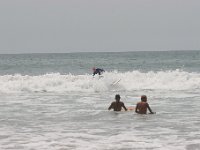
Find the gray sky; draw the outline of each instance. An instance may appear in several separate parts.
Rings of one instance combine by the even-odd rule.
[[[90,51],[118,51],[153,50],[200,50],[200,0],[0,0],[0,53],[26,53],[49,52],[67,52]]]

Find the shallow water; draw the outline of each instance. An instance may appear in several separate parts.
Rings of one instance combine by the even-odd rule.
[[[200,121],[200,92],[200,73],[196,68],[198,61],[193,66],[194,60],[190,65],[195,67],[189,67],[182,70],[180,68],[159,70],[155,60],[154,65],[156,65],[155,70],[146,70],[145,64],[142,70],[132,70],[124,64],[118,65],[118,71],[114,70],[106,71],[101,79],[97,76],[93,77],[89,73],[82,74],[74,68],[74,74],[67,73],[69,70],[63,73],[48,73],[42,74],[42,67],[32,73],[24,75],[25,71],[15,75],[17,69],[19,71],[23,68],[7,69],[10,74],[5,73],[0,76],[1,87],[0,92],[1,97],[0,102],[0,149],[7,150],[13,149],[18,150],[36,150],[40,149],[65,150],[71,149],[82,150],[123,150],[200,150],[200,133],[199,129]],[[120,94],[122,100],[126,106],[135,106],[140,99],[140,95],[146,94],[150,105],[153,111],[157,112],[153,115],[143,115],[135,114],[134,111],[124,112],[115,112],[106,110],[114,99],[115,94]],[[168,66],[166,62],[175,63],[167,59],[163,62],[165,67]],[[121,79],[117,84],[113,85],[113,82]],[[92,62],[96,59],[89,55]],[[49,59],[41,59],[44,63]],[[189,63],[186,55],[185,62]],[[110,56],[103,59],[111,59]],[[159,56],[159,61],[163,57]],[[27,70],[31,70],[30,65]],[[18,63],[22,60],[18,59]],[[151,53],[157,56],[158,54]]]
[[[200,112],[199,109],[200,105],[199,101],[200,97],[197,93],[187,94],[187,97],[161,97],[160,94],[154,91],[154,96],[149,98],[149,103],[153,110],[157,112],[155,115],[138,115],[131,111],[129,112],[119,112],[107,111],[108,106],[112,102],[112,98],[108,92],[100,93],[79,94],[75,93],[67,94],[46,94],[18,95],[12,94],[14,95],[5,96],[1,99],[0,114],[1,121],[0,128],[1,132],[0,137],[0,149],[111,149],[189,149],[199,149],[199,142],[200,136],[199,127],[200,121],[199,116]],[[127,106],[136,105],[137,99],[133,101],[124,98],[124,101]],[[133,93],[125,93],[130,96]],[[165,93],[170,95],[171,91]]]

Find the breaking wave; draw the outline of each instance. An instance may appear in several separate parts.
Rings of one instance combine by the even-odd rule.
[[[199,90],[200,86],[200,73],[191,73],[179,70],[173,70],[171,71],[164,71],[152,72],[154,71],[146,72],[135,71],[122,73],[117,71],[111,72],[104,72],[103,77],[88,75],[90,74],[81,75],[63,74],[57,73],[47,74],[35,76],[15,74],[16,75],[6,75],[0,76],[0,85],[1,83],[0,93],[20,93],[45,92],[52,92],[56,93],[73,92],[97,92],[113,90],[113,89],[118,90],[132,91],[139,90],[186,90],[190,91]]]

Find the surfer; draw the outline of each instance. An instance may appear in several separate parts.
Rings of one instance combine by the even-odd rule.
[[[115,96],[115,100],[117,101],[112,102],[108,109],[108,110],[113,109],[115,110],[113,111],[121,111],[122,107],[126,110],[124,111],[127,111],[127,109],[124,104],[124,103],[120,101],[120,95],[118,94],[116,95]]]
[[[142,95],[141,98],[141,102],[138,102],[135,109],[135,112],[139,114],[147,114],[147,107],[150,112],[150,114],[154,114],[155,112],[152,111],[148,103],[147,102],[147,96],[146,95]]]
[[[104,72],[106,72],[102,69],[93,67],[93,76],[96,74],[100,75]]]

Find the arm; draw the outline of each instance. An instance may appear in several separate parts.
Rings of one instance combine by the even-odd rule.
[[[125,110],[126,112],[127,110],[127,109],[124,104],[124,102],[122,106]]]
[[[113,104],[112,102],[108,109],[109,110],[113,108]]]
[[[138,105],[137,103],[135,110],[136,113],[140,113],[138,111]]]
[[[148,103],[147,107],[150,112],[150,114],[154,114],[155,112],[152,111]]]

